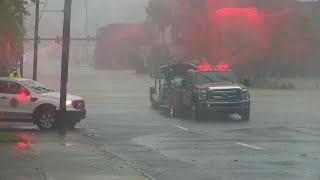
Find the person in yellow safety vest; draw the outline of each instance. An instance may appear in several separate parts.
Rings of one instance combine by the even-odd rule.
[[[16,71],[12,71],[9,75],[10,78],[22,78],[20,74],[20,73],[15,70]]]

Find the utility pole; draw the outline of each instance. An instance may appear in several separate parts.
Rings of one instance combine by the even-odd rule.
[[[85,39],[86,37],[85,46],[85,62],[89,63],[88,62],[88,0],[85,0],[85,17],[86,15],[85,20]]]
[[[69,58],[70,40],[70,32],[71,16],[71,12],[72,0],[65,0],[64,9],[64,15],[63,34],[62,53],[61,74],[60,95],[60,108],[58,113],[57,114],[57,120],[58,128],[63,132],[61,133],[65,133],[65,121],[67,117],[66,106],[67,89],[68,75]]]
[[[37,74],[38,58],[38,42],[39,34],[38,36],[39,26],[39,9],[40,3],[39,1],[41,0],[37,0],[35,1],[36,7],[35,18],[35,22],[34,39],[34,49],[33,66],[33,80],[37,81]]]

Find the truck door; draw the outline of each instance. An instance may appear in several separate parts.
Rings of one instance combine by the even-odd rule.
[[[185,77],[183,86],[182,91],[182,101],[184,106],[190,107],[192,103],[192,99],[193,87],[194,74],[192,72],[188,72],[186,76]]]

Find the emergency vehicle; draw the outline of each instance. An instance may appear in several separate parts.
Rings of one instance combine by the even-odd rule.
[[[161,107],[169,110],[169,114],[173,117],[179,112],[192,111],[192,118],[195,120],[201,119],[208,112],[216,112],[227,114],[239,114],[243,120],[248,121],[250,118],[250,97],[248,89],[249,84],[249,80],[242,80],[231,70],[227,64],[220,64],[214,67],[207,63],[202,63],[196,66],[188,63],[176,63],[161,67],[161,76],[154,77],[155,81],[154,87],[150,87],[150,100],[153,108],[159,108]]]
[[[19,122],[32,122],[37,125],[41,129],[51,129],[55,127],[56,120],[55,115],[60,103],[60,94],[35,81],[28,79],[15,78],[5,77],[0,77],[0,121]],[[67,95],[67,99],[66,103],[68,114],[70,114],[70,119],[65,119],[68,128],[74,128],[76,124],[86,117],[85,101],[80,97],[72,95]]]

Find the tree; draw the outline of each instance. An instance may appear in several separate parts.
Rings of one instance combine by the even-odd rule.
[[[21,56],[22,50],[23,37],[24,33],[23,20],[24,16],[29,15],[28,10],[27,12],[26,6],[35,0],[0,0],[0,66],[9,66],[17,61],[17,56]],[[10,60],[15,59],[15,61]]]

